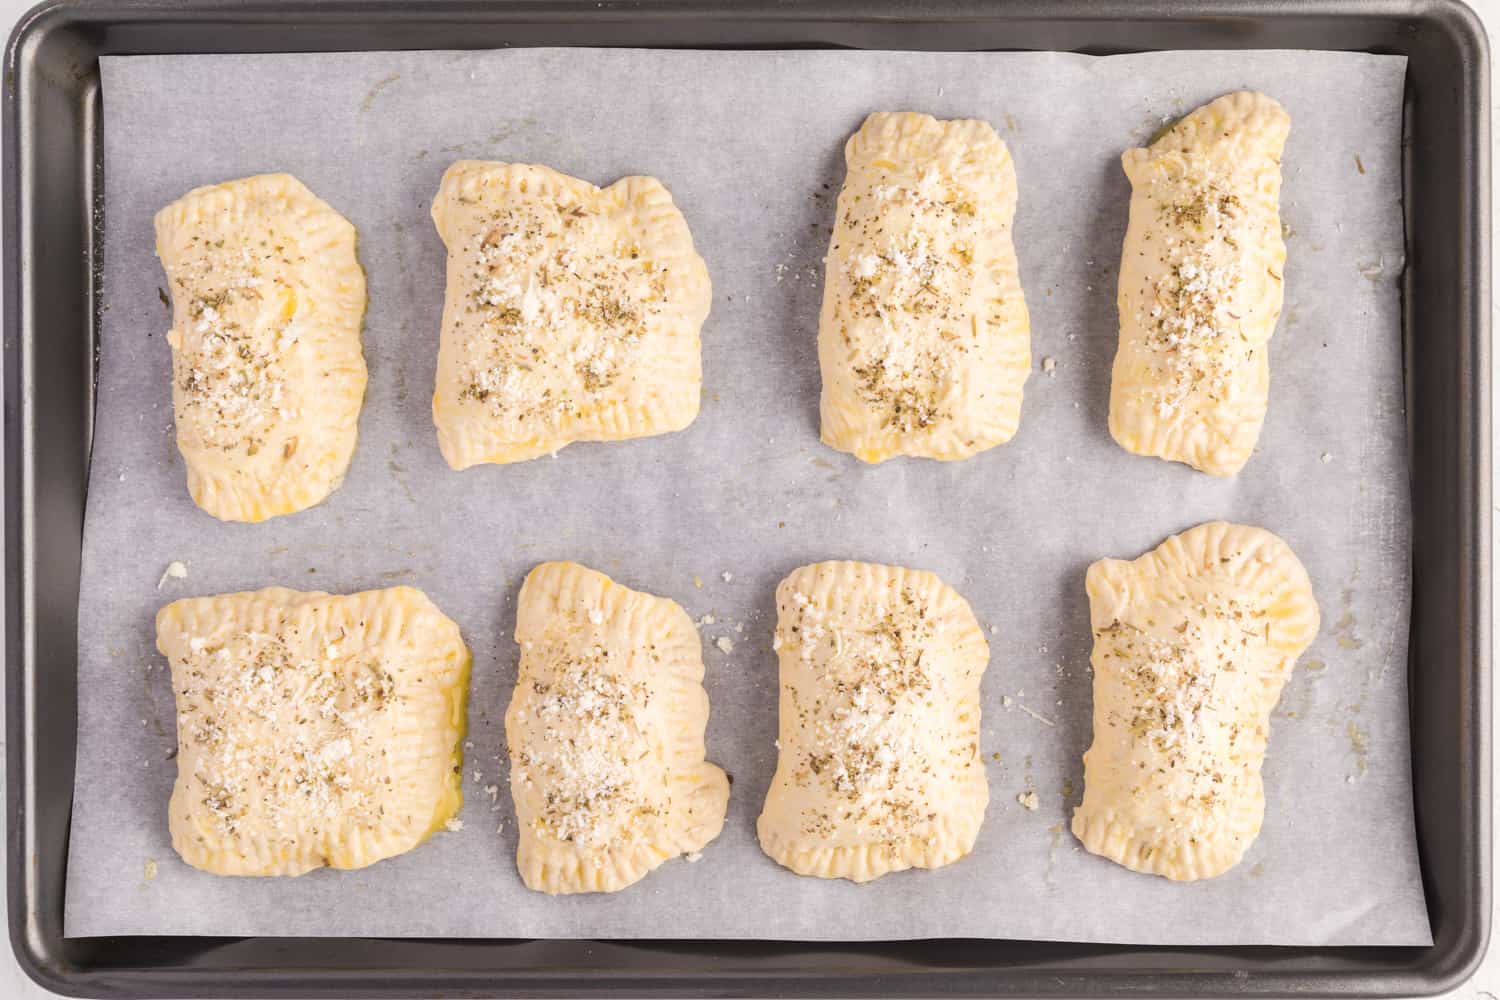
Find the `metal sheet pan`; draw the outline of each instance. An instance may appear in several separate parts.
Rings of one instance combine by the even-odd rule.
[[[1191,996],[1302,993],[1400,995],[1437,992],[1457,982],[1478,959],[1488,938],[1490,878],[1489,91],[1487,42],[1473,14],[1452,0],[1283,0],[1279,2],[1020,0],[777,4],[773,2],[468,2],[103,0],[46,4],[20,22],[7,49],[4,85],[4,446],[10,927],[19,960],[43,985],[68,994],[106,996],[764,995],[1081,994],[1122,992]],[[723,47],[840,46],[893,49],[1053,49],[1098,53],[1174,48],[1282,47],[1400,52],[1408,56],[1405,200],[1409,265],[1404,279],[1407,397],[1412,446],[1414,603],[1409,664],[1417,822],[1435,943],[1429,948],[1185,949],[956,940],[854,945],[742,942],[618,942],[155,938],[63,939],[61,917],[74,753],[79,543],[91,430],[100,177],[98,56],[106,54],[493,47],[540,44]]]

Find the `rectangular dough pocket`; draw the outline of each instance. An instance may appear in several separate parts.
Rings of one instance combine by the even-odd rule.
[[[773,860],[799,874],[864,882],[911,867],[935,868],[957,861],[971,851],[988,805],[988,785],[980,750],[980,685],[989,657],[988,646],[967,602],[931,572],[845,561],[806,565],[785,578],[776,591],[778,618],[774,642],[780,665],[778,765],[757,826],[760,845]]]
[[[156,621],[158,649],[169,658],[177,710],[178,774],[168,807],[172,844],[187,864],[220,875],[298,875],[319,867],[357,869],[410,850],[453,818],[462,805],[461,774],[470,655],[456,626],[420,590],[400,587],[341,596],[277,588],[176,601],[159,610]]]
[[[193,502],[220,520],[254,522],[315,506],[340,485],[352,458],[367,378],[360,331],[366,304],[365,275],[356,259],[356,228],[289,174],[268,174],[198,188],[162,209],[155,217],[156,245],[172,298],[172,390],[177,440]]]
[[[711,288],[707,269],[694,249],[687,223],[660,182],[650,177],[627,177],[604,189],[542,166],[459,160],[447,169],[432,205],[432,218],[447,249],[447,279],[433,408],[440,448],[451,468],[520,461],[553,453],[575,440],[607,441],[661,434],[686,428],[697,415],[701,388],[700,329],[710,310]]]
[[[1282,306],[1285,251],[1279,215],[1280,159],[1290,126],[1289,116],[1275,100],[1260,93],[1240,92],[1222,97],[1182,118],[1148,148],[1128,150],[1121,159],[1133,189],[1118,284],[1119,344],[1113,366],[1109,424],[1114,439],[1129,452],[1177,461],[1217,476],[1236,475],[1253,453],[1267,410],[1269,386],[1268,349]]]
[[[1272,711],[1296,661],[1318,633],[1319,613],[1308,576],[1292,550],[1278,537],[1260,528],[1216,522],[1193,527],[1132,562],[1107,558],[1091,565],[1086,578],[1094,636],[1094,741],[1084,756],[1086,792],[1072,820],[1072,830],[1087,849],[1133,870],[1185,881],[1217,876],[1237,864],[1260,830],[1265,804],[1261,773]]]
[[[821,416],[823,442],[873,464],[901,454],[944,460],[962,459],[1012,439],[1019,425],[1023,386],[1030,369],[1029,323],[1011,234],[1018,193],[1014,167],[1007,148],[989,124],[978,120],[941,121],[925,114],[880,112],[870,115],[845,146],[847,176],[838,198],[837,215],[828,253],[818,343],[822,379]]]
[[[515,636],[521,652],[517,683],[504,721],[511,762],[511,788],[519,824],[518,869],[527,888],[551,894],[618,891],[631,885],[670,858],[697,853],[720,834],[730,790],[724,770],[705,761],[704,736],[709,713],[699,635],[690,618],[674,601],[622,587],[603,574],[570,562],[550,562],[535,567],[522,585]]]

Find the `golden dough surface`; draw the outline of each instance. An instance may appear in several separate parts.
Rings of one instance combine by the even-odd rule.
[[[1285,250],[1279,214],[1282,153],[1291,119],[1275,100],[1260,93],[1238,92],[1220,98],[1182,118],[1148,148],[1128,150],[1121,159],[1133,189],[1118,284],[1119,343],[1112,371],[1109,425],[1114,439],[1129,452],[1181,462],[1214,475],[1234,476],[1254,451],[1269,403],[1269,344],[1282,307]]]
[[[527,576],[519,599],[515,638],[521,649],[518,679],[504,720],[511,763],[511,788],[520,829],[517,864],[526,887],[546,893],[613,892],[630,886],[668,859],[701,851],[722,829],[730,791],[724,770],[705,760],[704,738],[709,712],[699,637],[691,619],[675,602],[622,586],[601,573],[573,563],[553,562],[539,565]]]
[[[988,646],[967,602],[931,572],[845,561],[814,564],[795,570],[778,586],[775,642],[780,664],[778,765],[757,826],[761,846],[770,857],[798,874],[865,882],[907,868],[936,868],[959,860],[972,850],[988,801],[988,785],[979,749],[980,683],[989,658]]]
[[[176,601],[159,610],[156,622],[158,648],[169,659],[177,712],[178,774],[168,807],[172,844],[187,864],[220,875],[298,875],[319,867],[360,868],[409,850],[454,818],[462,804],[461,767],[470,656],[457,627],[422,592],[406,586],[342,596],[277,588]]]
[[[1030,368],[1029,324],[1011,232],[1018,192],[1010,152],[989,124],[978,120],[941,121],[925,114],[880,112],[870,115],[845,146],[846,171],[828,254],[817,345],[822,377],[821,417],[823,442],[871,463],[902,455],[959,460],[1012,439],[1019,425],[1022,391]]]
[[[162,209],[155,217],[156,245],[171,296],[172,393],[178,446],[185,462],[189,494],[203,510],[222,520],[255,522],[317,505],[340,485],[353,455],[367,376],[360,337],[366,302],[365,276],[356,258],[356,228],[289,174],[266,174],[198,188]]]
[[[1236,865],[1259,833],[1266,806],[1261,771],[1267,745],[1270,715],[1297,660],[1318,633],[1319,611],[1306,572],[1285,541],[1260,528],[1213,521],[1188,530],[1133,561],[1106,559],[1092,564],[1086,578],[1094,637],[1094,739],[1084,756],[1085,790],[1071,829],[1087,849],[1134,870],[1183,881],[1214,877]]]
[[[433,409],[441,452],[451,467],[514,462],[551,454],[572,442],[621,440],[682,430],[697,416],[701,389],[700,330],[710,310],[711,286],[706,266],[694,249],[688,225],[663,184],[651,177],[627,177],[603,189],[543,166],[460,160],[447,170],[432,205],[432,218],[447,249],[447,277]]]

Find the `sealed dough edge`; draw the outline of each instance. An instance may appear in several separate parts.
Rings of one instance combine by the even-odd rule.
[[[804,566],[787,575],[776,590],[778,617],[776,640],[780,672],[778,762],[756,829],[761,848],[774,861],[799,875],[867,882],[892,872],[949,865],[968,855],[975,844],[988,803],[988,783],[978,746],[981,719],[980,684],[989,659],[988,643],[967,601],[932,572],[838,559]],[[829,789],[812,787],[830,767],[845,768],[838,751],[809,746],[801,720],[811,698],[816,707],[817,677],[859,640],[854,625],[899,630],[888,602],[910,595],[923,620],[946,640],[927,642],[915,655],[915,664],[931,663],[940,674],[946,703],[930,709],[926,720],[907,717],[924,710],[907,705],[886,715],[895,742],[919,743],[924,734],[942,743],[926,748],[959,761],[934,774],[920,787],[905,790],[928,814],[909,821],[909,829],[882,840],[864,834],[829,808]],[[860,685],[883,686],[866,669],[856,680],[835,685],[835,690],[852,691]],[[880,757],[867,776],[875,782],[892,773]],[[832,713],[863,714],[869,706],[838,704]],[[803,653],[803,642],[827,640],[828,651]],[[922,767],[925,762],[908,752],[905,764]],[[812,768],[805,766],[820,757],[832,761]]]
[[[173,377],[174,418],[190,496],[201,509],[220,520],[256,523],[275,516],[299,512],[322,502],[341,486],[357,445],[359,419],[368,377],[362,348],[362,330],[367,301],[365,275],[357,255],[357,231],[353,224],[288,173],[257,175],[198,187],[159,210],[154,219],[157,253],[167,271],[174,327],[167,335],[177,361],[193,288],[173,279],[170,268],[179,251],[173,245],[177,236],[230,224],[232,237],[267,219],[288,224],[296,233],[296,257],[268,256],[265,263],[274,280],[287,282],[295,309],[290,321],[301,328],[317,381],[298,386],[304,411],[273,428],[275,438],[259,455],[231,459],[220,451],[193,444],[183,433],[182,416],[185,395]]]
[[[511,763],[511,788],[519,829],[517,867],[526,888],[552,895],[618,891],[633,885],[667,860],[701,851],[722,832],[731,790],[725,770],[706,760],[705,733],[710,714],[699,635],[688,614],[672,600],[620,585],[604,574],[572,562],[546,562],[534,567],[524,582],[518,603],[515,639],[522,651],[517,681],[504,721]],[[547,708],[540,691],[560,689],[568,679],[560,676],[552,659],[561,651],[594,655],[605,649],[626,662],[614,676],[636,678],[629,704],[603,704],[613,692],[605,671],[591,667],[583,672],[582,696],[558,705],[564,717],[551,725],[558,734],[590,711],[622,719],[627,712],[650,752],[656,772],[640,776],[653,787],[641,789],[645,818],[610,837],[604,845],[562,839],[551,832],[570,817],[545,815],[551,804],[578,790],[557,786],[555,770],[532,777],[533,769],[546,770],[545,754],[553,753],[565,774],[588,776],[604,748],[590,745],[587,730],[567,736],[569,751],[546,747],[532,725]],[[641,772],[640,761],[631,761],[632,778]]]
[[[872,464],[902,455],[955,462],[1009,441],[1019,429],[1024,385],[1030,371],[1030,325],[1012,233],[1018,190],[1013,159],[993,127],[979,119],[942,120],[919,112],[874,112],[845,143],[846,176],[839,193],[826,267],[818,337],[821,376],[820,435],[823,443]],[[934,295],[951,300],[942,322],[933,320],[929,305]],[[906,223],[900,246],[888,223]],[[891,316],[905,323],[906,330],[890,330]]]
[[[1087,850],[1139,873],[1158,875],[1173,881],[1191,881],[1219,876],[1239,863],[1260,832],[1265,806],[1261,769],[1269,733],[1270,714],[1297,660],[1318,634],[1321,619],[1308,574],[1289,546],[1275,534],[1258,527],[1211,521],[1175,535],[1135,560],[1103,559],[1091,565],[1085,577],[1095,641],[1092,657],[1094,676],[1093,742],[1085,754],[1084,800],[1074,811],[1071,830]],[[1200,737],[1211,745],[1209,755],[1229,779],[1226,788],[1237,789],[1234,764],[1244,779],[1244,788],[1206,830],[1175,832],[1173,814],[1187,811],[1194,803],[1177,799],[1138,812],[1149,797],[1123,788],[1109,761],[1124,753],[1145,770],[1164,760],[1150,741],[1126,740],[1106,759],[1110,686],[1121,684],[1103,636],[1123,622],[1178,633],[1164,619],[1177,612],[1184,622],[1193,623],[1200,609],[1182,606],[1187,593],[1222,597],[1260,622],[1255,630],[1263,641],[1232,664],[1236,674],[1251,670],[1231,725],[1241,731],[1242,758],[1226,757],[1222,732]],[[1129,782],[1142,780],[1135,769],[1127,767]],[[1242,635],[1237,648],[1250,649]]]
[[[282,587],[177,600],[161,608],[156,617],[157,647],[169,660],[177,712],[178,772],[167,808],[172,845],[185,863],[212,874],[238,876],[296,876],[319,868],[358,869],[411,850],[452,822],[462,808],[463,744],[472,657],[456,625],[419,589],[402,586],[345,595],[297,591]],[[293,714],[278,721],[282,733],[323,725],[294,746],[278,746],[276,728],[256,739],[254,714],[283,710]],[[316,796],[323,782],[373,806],[366,821]],[[262,655],[249,667],[213,651],[236,641]],[[369,722],[361,740],[360,707],[372,697],[391,714]],[[308,704],[307,694],[319,680],[330,701]],[[326,656],[335,668],[310,674],[305,665]],[[299,806],[323,805],[322,819],[298,814]],[[278,825],[265,822],[272,802],[286,814]],[[273,688],[286,671],[294,677],[285,689]]]
[[[626,176],[603,188],[543,165],[459,159],[446,169],[430,208],[434,225],[448,252],[446,288],[439,347],[438,376],[431,405],[440,450],[451,469],[460,470],[480,464],[506,464],[552,455],[570,443],[619,441],[682,431],[697,418],[701,394],[701,330],[711,310],[712,285],[706,264],[696,250],[689,226],[668,189],[653,176]],[[470,289],[466,284],[475,262],[461,244],[474,224],[471,209],[507,199],[545,199],[550,196],[614,212],[630,211],[630,221],[615,233],[616,242],[635,240],[665,278],[662,301],[672,303],[657,316],[650,352],[632,360],[630,387],[600,395],[587,416],[568,415],[514,432],[499,427],[493,419],[475,412],[458,386],[458,372],[476,332],[461,323]],[[553,348],[545,344],[538,358],[543,365],[559,363]]]

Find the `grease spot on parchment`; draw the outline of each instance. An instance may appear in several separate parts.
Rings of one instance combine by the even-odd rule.
[[[534,127],[537,123],[537,118],[527,116],[509,123],[488,136],[486,142],[492,145],[502,142],[521,132]]]
[[[1346,610],[1334,626],[1333,631],[1338,644],[1341,648],[1350,650],[1362,648],[1363,642],[1356,633],[1357,622],[1352,610]]]
[[[1308,718],[1313,714],[1314,702],[1314,687],[1324,675],[1327,665],[1323,660],[1317,659],[1301,660],[1298,665],[1303,669],[1293,675],[1282,698],[1276,715],[1285,718]]]
[[[1373,283],[1379,283],[1386,277],[1387,269],[1384,254],[1372,261],[1357,261],[1357,268],[1362,277]]]
[[[390,454],[387,461],[388,470],[406,496],[414,504],[418,502],[405,477],[405,469],[397,462],[396,458],[400,451],[399,444],[393,441],[389,446]]]
[[[535,127],[539,123],[535,117],[529,117],[513,120],[502,125],[482,140],[457,143],[439,148],[439,152],[455,154],[465,154],[487,150],[519,134]]]
[[[1049,887],[1055,887],[1054,870],[1057,851],[1061,844],[1063,832],[1063,824],[1059,822],[1049,827],[1047,831],[1049,835],[1049,848],[1047,864],[1044,874],[1044,884]]]
[[[148,661],[146,668],[141,674],[144,690],[144,696],[146,704],[147,718],[143,720],[160,740],[169,742],[170,746],[164,755],[164,760],[172,760],[178,754],[175,740],[166,730],[160,718],[160,712],[152,682],[151,665]]]
[[[381,91],[400,79],[400,74],[391,74],[374,84],[366,94],[360,104],[360,113],[369,112],[373,103]]]
[[[1337,643],[1342,649],[1351,650],[1358,649],[1363,646],[1363,641],[1357,633],[1357,621],[1352,609],[1353,597],[1353,587],[1344,587],[1342,593],[1342,599],[1343,613],[1333,626],[1332,630]]]
[[[1363,777],[1368,771],[1368,734],[1353,720],[1349,720],[1346,731],[1349,742],[1349,749],[1355,760],[1355,777]]]

